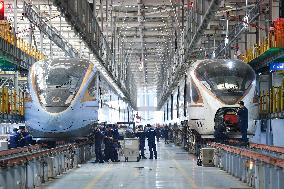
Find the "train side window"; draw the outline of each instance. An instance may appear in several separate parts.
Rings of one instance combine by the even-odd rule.
[[[96,97],[97,93],[97,85],[96,87],[97,83],[97,78],[96,75],[90,83],[88,87],[88,92],[91,97]]]
[[[196,87],[195,83],[191,82],[192,86],[191,84],[192,90],[192,98],[193,102],[197,103],[200,99],[200,98],[197,87]]]
[[[185,95],[186,97],[186,102],[191,103],[191,93],[190,95],[191,91],[191,86],[190,85],[192,84],[188,83],[186,85]]]

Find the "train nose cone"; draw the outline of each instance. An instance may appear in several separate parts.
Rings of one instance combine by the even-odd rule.
[[[214,59],[212,60],[206,60],[200,63],[197,67],[195,71],[196,76],[203,85],[209,90],[219,99],[225,104],[232,105],[236,103],[246,94],[247,90],[251,87],[252,83],[255,79],[255,74],[253,70],[249,65],[242,62],[238,60],[230,60]]]
[[[33,86],[38,98],[41,105],[47,112],[54,113],[58,113],[63,111],[68,108],[75,97],[82,84],[83,79],[90,64],[87,60],[70,59],[60,58],[58,59],[48,60],[35,63],[32,68],[31,72],[32,74],[32,78]]]

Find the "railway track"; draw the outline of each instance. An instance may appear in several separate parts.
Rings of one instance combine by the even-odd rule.
[[[245,182],[250,186],[257,189],[262,188],[269,188],[282,189],[284,185],[284,174],[283,170],[284,166],[284,148],[275,146],[266,145],[262,144],[250,143],[246,146],[216,143],[211,143],[210,146],[215,148],[214,157],[214,166],[218,167],[223,170]]]
[[[47,145],[43,145],[39,144],[12,149],[0,151],[0,167],[6,167],[24,164],[34,159],[38,159],[43,157],[52,156],[56,154],[64,153],[65,152],[72,153],[73,150],[78,147],[83,146],[89,144],[86,142],[80,142],[78,143],[60,143],[53,148],[48,148]]]
[[[249,143],[249,145],[247,146],[237,146],[225,144],[217,143],[211,143],[210,146],[215,148],[218,150],[222,150],[230,153],[236,155],[246,158],[251,159],[249,160],[261,162],[276,166],[282,168],[284,168],[284,147],[273,146],[261,144],[253,143]]]
[[[40,187],[42,183],[54,178],[70,169],[77,167],[81,164],[89,160],[93,157],[94,153],[94,147],[90,141],[81,141],[79,142],[70,143],[62,144],[57,144],[57,146],[53,148],[49,148],[45,145],[35,145],[19,148],[0,151],[0,188],[34,188],[35,186]],[[13,175],[13,179],[11,179],[6,175]]]

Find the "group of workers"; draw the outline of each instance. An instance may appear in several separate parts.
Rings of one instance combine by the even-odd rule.
[[[94,134],[95,140],[95,145],[96,163],[102,163],[107,162],[110,160],[113,162],[119,162],[118,155],[118,149],[120,146],[119,140],[122,138],[119,134],[117,125],[109,125],[106,127],[97,127]],[[147,159],[145,155],[145,150],[146,140],[147,138],[150,155],[149,159],[157,159],[156,139],[159,143],[159,138],[164,137],[165,139],[165,143],[168,143],[168,132],[169,130],[167,126],[163,128],[157,127],[155,128],[149,124],[144,127],[141,125],[137,127],[137,132],[133,135],[139,139],[139,143],[140,159]],[[102,146],[104,143],[104,151],[102,151]]]
[[[8,141],[8,147],[10,148],[14,148],[27,146],[33,143],[32,137],[28,131],[26,130],[24,126],[20,126],[19,129],[15,128],[14,128],[12,133],[10,133]]]
[[[150,155],[149,159],[153,159],[154,156],[156,160],[157,158],[157,152],[155,139],[156,137],[158,142],[159,136],[159,128],[154,129],[154,127],[148,124],[145,128],[144,130],[142,125],[141,124],[138,128],[138,132],[137,130],[136,137],[140,138],[139,139],[139,148],[140,154],[142,159],[147,159],[145,156],[145,151],[144,153],[145,147],[145,143],[147,137],[148,140],[148,144]]]
[[[119,142],[120,136],[118,130],[118,126],[116,125],[109,125],[106,127],[96,127],[95,134],[95,146],[96,162],[98,163],[102,163],[107,162],[110,160],[113,162],[119,162],[118,155],[118,149],[120,146]],[[105,147],[104,150],[104,154],[103,156],[102,149],[102,145],[103,143]]]
[[[145,141],[147,137],[148,142],[148,146],[150,154],[150,158],[148,159],[153,159],[153,155],[154,155],[156,160],[157,158],[157,153],[155,139],[156,138],[158,143],[160,140],[160,138],[164,138],[165,142],[165,144],[168,144],[169,134],[169,127],[167,126],[161,128],[158,126],[155,128],[149,124],[144,128],[144,130],[142,125],[138,126],[138,130],[135,136],[139,138],[139,149],[141,156],[142,159],[146,159],[145,154]]]

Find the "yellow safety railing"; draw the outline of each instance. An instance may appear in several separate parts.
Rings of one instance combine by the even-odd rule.
[[[29,55],[37,60],[41,60],[46,58],[46,57],[43,53],[39,51],[34,47],[30,44],[26,42],[22,39],[18,37],[17,37],[11,32],[10,28],[5,25],[7,25],[10,23],[6,23],[4,26],[2,25],[0,31],[0,37],[4,39],[6,42],[11,44],[17,47],[22,51]]]
[[[16,90],[8,89],[8,87],[2,87],[2,88],[0,91],[0,113],[5,114],[13,114],[24,115],[24,93],[20,92],[18,95],[16,92]]]
[[[271,48],[284,48],[283,43],[282,43],[277,39],[275,37],[273,33],[271,32],[270,32],[267,38],[266,38],[259,44],[260,45],[256,44],[251,48],[247,50],[244,54],[240,55],[240,57],[243,61],[247,63],[253,60],[261,55]]]
[[[260,44],[254,44],[252,48],[248,49],[243,55],[240,55],[240,57],[243,61],[247,63],[253,60],[261,55],[271,48],[284,48],[284,19],[282,18],[278,18],[273,21],[273,29],[269,32],[268,36],[264,39],[262,41]]]
[[[282,112],[284,111],[284,89],[284,80],[283,78],[282,85],[278,87],[273,87],[269,90],[264,90],[260,92],[259,110],[261,114],[275,113]]]

